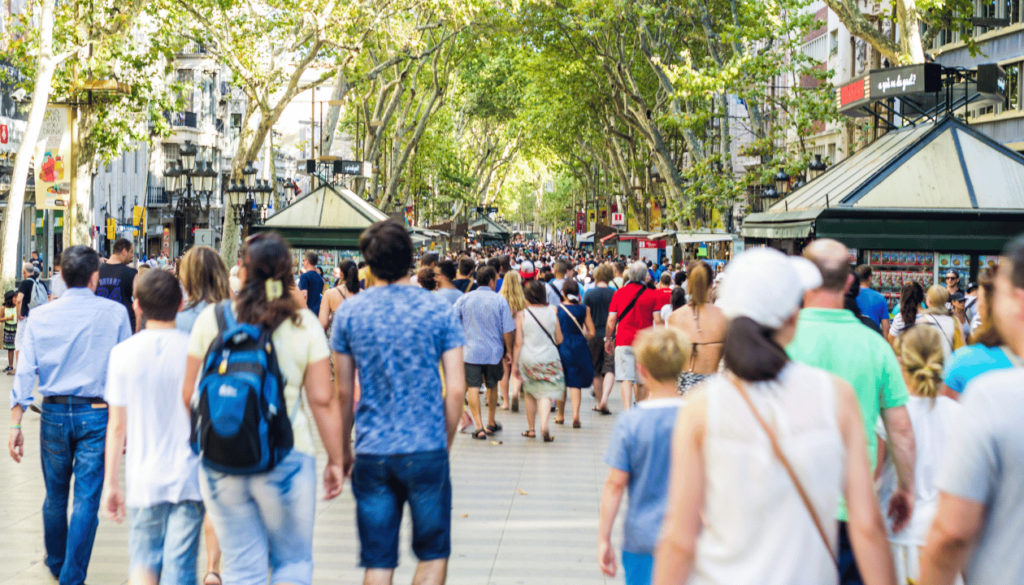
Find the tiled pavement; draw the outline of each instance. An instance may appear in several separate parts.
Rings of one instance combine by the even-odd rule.
[[[518,415],[499,411],[499,420],[506,428],[492,441],[476,441],[460,434],[451,453],[453,488],[453,544],[448,583],[455,585],[592,585],[623,582],[621,574],[614,579],[605,579],[596,566],[596,535],[601,488],[607,469],[602,460],[615,417],[602,417],[591,411],[593,399],[585,392],[581,430],[552,425],[557,441],[549,444],[519,436],[525,428],[525,407]],[[26,457],[17,465],[5,453],[0,459],[0,585],[51,585],[55,583],[42,562],[44,554],[40,508],[45,494],[38,457],[39,415],[31,413],[25,416]],[[361,584],[363,575],[357,566],[358,544],[354,516],[354,502],[347,484],[343,494],[331,502],[318,501],[314,543],[315,583]],[[127,527],[101,518],[88,575],[88,585],[127,583]],[[410,526],[407,519],[403,526],[401,562],[394,582],[410,584],[416,561],[410,549]],[[0,396],[7,397],[13,378],[1,376]],[[618,548],[622,529],[617,526],[613,542]],[[205,567],[205,555],[201,555],[201,568]]]

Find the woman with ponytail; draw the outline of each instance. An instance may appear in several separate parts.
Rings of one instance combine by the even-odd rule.
[[[691,342],[690,356],[679,378],[677,386],[680,394],[684,394],[712,374],[718,372],[723,353],[727,321],[721,309],[710,302],[709,296],[714,276],[711,268],[706,262],[695,260],[688,267],[686,283],[690,301],[672,312],[667,321],[668,326],[680,330]]]
[[[894,317],[889,330],[890,339],[894,339],[905,329],[911,327],[916,324],[920,312],[922,311],[925,300],[925,292],[923,286],[914,280],[902,286],[899,304],[900,310]]]
[[[717,302],[728,322],[724,345],[725,373],[712,376],[688,395],[674,426],[668,503],[655,556],[653,584],[662,585],[837,583],[836,554],[840,529],[834,519],[841,495],[845,495],[849,509],[850,534],[857,551],[857,563],[867,585],[895,582],[894,568],[874,490],[857,399],[849,384],[825,371],[789,360],[784,349],[793,338],[804,293],[822,285],[821,272],[806,259],[788,257],[775,250],[764,248],[743,252],[727,266]]]
[[[919,578],[919,551],[924,545],[938,505],[938,489],[935,483],[938,468],[946,450],[947,438],[951,435],[960,407],[959,403],[941,394],[944,356],[940,329],[920,324],[907,329],[893,343],[910,395],[906,406],[913,428],[916,447],[915,480],[915,499],[911,521],[900,531],[895,534],[887,521],[887,527],[899,583],[917,582]],[[877,427],[879,462],[881,466],[879,496],[882,509],[887,509],[888,501],[897,485],[897,474],[891,458],[886,458],[886,431],[880,420]]]
[[[342,443],[342,410],[339,396],[331,383],[327,339],[315,315],[295,295],[291,249],[277,233],[262,233],[249,238],[241,251],[242,264],[239,273],[241,288],[235,301],[225,307],[240,324],[251,324],[272,332],[273,350],[284,382],[283,397],[293,436],[293,448],[268,472],[246,475],[225,473],[201,467],[200,486],[207,514],[212,521],[222,548],[223,583],[254,585],[269,581],[305,585],[311,583],[313,568],[312,543],[317,493],[313,422],[328,456],[323,479],[325,500],[339,496],[344,478]],[[222,302],[204,308],[196,320],[190,338],[183,390],[184,403],[191,404],[202,365],[211,345],[221,336],[217,312]]]
[[[324,300],[321,304],[319,316],[319,321],[326,331],[329,327],[335,313],[342,303],[360,290],[357,265],[351,260],[344,260],[338,267],[341,276],[338,284],[327,291],[324,295]]]

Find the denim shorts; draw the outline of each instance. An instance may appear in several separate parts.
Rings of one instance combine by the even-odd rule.
[[[448,454],[446,450],[396,455],[357,455],[352,474],[352,487],[357,509],[357,523],[361,544],[360,567],[388,569],[398,567],[399,534],[404,504],[408,502],[411,510],[413,529],[412,548],[420,562],[450,557],[451,508],[452,488],[450,480]]]
[[[140,574],[149,574],[153,581],[168,585],[195,585],[200,538],[205,510],[203,504],[197,501],[187,501],[176,504],[163,503],[148,507],[129,509],[130,530],[129,539],[130,581],[149,582],[149,579],[139,579]]]
[[[201,493],[222,548],[223,581],[232,585],[266,585],[269,572],[270,584],[283,583],[306,585],[311,584],[313,569],[312,544],[316,497],[316,471],[314,457],[293,450],[269,472],[255,475],[229,475],[201,467]]]

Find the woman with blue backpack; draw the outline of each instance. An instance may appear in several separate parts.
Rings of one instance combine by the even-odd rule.
[[[316,315],[295,300],[291,249],[277,234],[269,233],[250,237],[243,248],[239,275],[242,285],[235,301],[222,301],[203,310],[192,329],[183,394],[192,414],[192,447],[202,458],[200,485],[205,505],[221,542],[224,582],[234,585],[265,585],[269,577],[272,583],[310,584],[313,571],[312,544],[316,494],[315,450],[311,422],[315,422],[329,457],[324,474],[325,500],[341,493],[343,478],[340,400],[331,385],[327,340]]]

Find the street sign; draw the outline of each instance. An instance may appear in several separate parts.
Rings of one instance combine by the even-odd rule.
[[[625,225],[624,214],[622,213],[612,213],[612,219],[611,224],[614,226],[621,226]]]
[[[133,226],[138,226],[140,225],[144,208],[137,205],[133,207],[133,221],[132,219]]]
[[[213,229],[196,229],[194,232],[194,240],[196,246],[202,246],[213,247]]]
[[[368,177],[372,176],[372,162],[367,161],[345,160],[336,160],[333,165],[333,170],[335,174],[340,174],[344,175]]]

